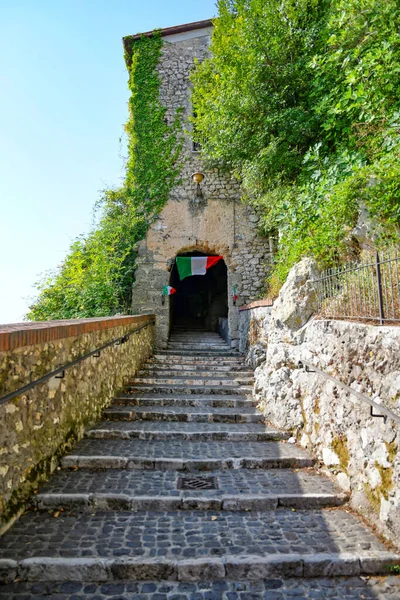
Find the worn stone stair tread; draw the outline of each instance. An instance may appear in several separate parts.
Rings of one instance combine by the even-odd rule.
[[[204,411],[197,407],[163,407],[162,412],[175,414],[203,414],[208,415],[219,414],[234,415],[241,414],[256,415],[264,418],[262,414],[254,407],[244,407],[240,409],[240,413],[238,413],[238,409],[233,407],[211,407],[207,406]],[[139,407],[135,406],[129,406],[110,405],[112,406],[104,411],[105,412],[111,409],[118,411],[130,410],[138,413],[145,412],[160,412],[160,409],[152,406],[143,406]]]
[[[168,346],[172,346],[187,345],[192,347],[196,349],[200,347],[212,345],[213,346],[222,346],[225,348],[230,348],[230,346],[219,336],[209,338],[199,337],[197,339],[185,338],[178,338],[171,336],[168,342]]]
[[[203,348],[199,349],[194,349],[188,348],[182,349],[168,348],[163,350],[164,355],[170,355],[178,357],[185,355],[186,356],[202,356],[211,358],[212,357],[226,357],[231,356],[236,358],[240,356],[239,353],[233,350],[207,349]]]
[[[160,352],[153,355],[153,357],[148,360],[148,364],[164,364],[167,362],[170,364],[180,363],[193,365],[191,364],[203,365],[208,363],[212,365],[215,364],[215,357],[200,356],[196,357],[189,355],[180,353],[175,355],[170,353],[162,353]],[[244,364],[243,356],[237,353],[226,356],[219,357],[218,365],[227,366],[233,365],[236,366],[243,366]]]
[[[177,384],[139,384],[126,385],[126,389],[132,392],[137,391],[140,393],[162,392],[160,393],[198,393],[202,394],[224,393],[224,392],[228,393],[245,395],[251,393],[252,387],[243,385],[239,386],[230,386],[220,385],[213,387],[209,386]]]
[[[161,376],[153,377],[146,377],[138,376],[128,382],[128,386],[145,385],[156,385],[179,386],[183,385],[186,387],[197,386],[230,387],[235,389],[242,386],[251,386],[253,383],[253,379],[245,378],[241,379],[237,379],[205,377],[176,377],[170,378]]]
[[[173,578],[177,580],[226,579],[257,579],[277,575],[304,577],[387,573],[387,567],[400,561],[400,556],[388,551],[366,527],[353,515],[341,509],[308,511],[279,509],[265,512],[221,511],[216,515],[211,511],[187,511],[175,512],[161,511],[74,513],[64,512],[57,518],[45,512],[28,512],[1,538],[0,557],[0,574],[3,580],[10,574],[21,579],[50,579],[65,578],[85,580],[90,574],[90,580],[119,579]]]
[[[171,365],[164,363],[160,363],[156,364],[152,363],[146,363],[140,373],[145,373],[149,374],[153,373],[172,374],[181,374],[179,375],[189,374],[189,376],[193,374],[212,373],[223,377],[228,376],[240,376],[243,374],[253,377],[253,371],[249,371],[241,365],[236,366],[230,365],[225,365],[211,364],[207,365],[195,364],[196,365],[183,363]]]
[[[39,494],[35,497],[34,505],[43,510],[75,509],[93,512],[97,510],[142,511],[151,510],[160,511],[199,510],[228,511],[247,511],[254,510],[261,511],[274,510],[280,507],[303,509],[310,510],[318,508],[329,508],[341,506],[348,500],[345,494],[325,494],[317,493],[279,494],[266,496],[262,495],[243,494],[204,496],[195,491],[180,497],[158,495],[142,496],[135,494],[106,492],[53,494],[55,493]]]
[[[62,459],[62,464],[65,468],[74,467],[97,469],[117,468],[126,469],[170,469],[183,471],[224,469],[231,468],[272,468],[281,467],[292,468],[313,466],[315,461],[308,453],[298,447],[280,442],[246,442],[216,441],[146,440],[90,439],[86,438],[79,443],[73,452]]]
[[[35,496],[34,505],[43,510],[73,509],[90,511],[99,510],[120,510],[127,511],[166,510],[170,511],[183,510],[211,510],[216,511],[227,510],[231,511],[272,510],[282,507],[309,510],[320,508],[330,508],[343,505],[347,500],[347,496],[343,494],[327,494],[309,493],[287,494],[283,493],[266,496],[261,494],[223,494],[211,496],[205,496],[195,490],[182,496],[141,496],[137,494],[105,492],[81,493],[76,492],[61,494],[48,493]]]
[[[259,422],[264,419],[263,415],[254,407],[246,408],[207,407],[203,409],[196,407],[166,407],[117,405],[113,405],[103,411],[103,415],[107,418],[115,419],[119,418],[133,420],[159,420],[189,422],[206,422],[223,421],[232,423],[255,422]]]
[[[124,580],[105,582],[76,581],[25,582],[6,584],[0,587],[0,600],[28,600],[50,598],[59,598],[63,600],[110,600],[110,597],[127,600],[151,600],[155,599],[164,600],[168,598],[183,600],[292,600],[296,598],[300,600],[390,600],[398,600],[400,596],[400,577],[390,576],[384,579],[380,577],[347,577],[302,579],[279,576],[271,579],[243,581],[223,580],[192,582],[183,582],[167,580],[128,581]]]
[[[153,471],[147,472],[114,470],[98,472],[76,471],[61,471],[56,473],[34,498],[35,503],[42,509],[63,507],[68,508],[139,510],[186,510],[198,508],[212,510],[268,510],[283,506],[294,507],[306,509],[340,505],[346,501],[347,496],[335,487],[331,481],[312,472],[299,473],[289,469],[257,471],[249,470],[227,471],[211,471],[205,476],[207,480],[212,477],[216,483],[216,489],[202,489],[184,490],[177,488],[182,475],[173,471]],[[188,476],[204,478],[203,474]]]
[[[183,339],[176,340],[172,340],[170,339],[167,345],[167,348],[179,348],[177,349],[185,348],[196,349],[209,348],[215,348],[227,350],[232,350],[231,346],[229,345],[223,340],[212,339],[199,341],[194,341],[187,339]]]
[[[217,394],[219,393],[211,394],[203,394],[205,393],[197,394],[187,394],[183,393],[171,394],[170,393],[163,395],[159,393],[154,394],[148,393],[127,393],[121,394],[115,398],[115,400],[124,399],[139,400],[143,399],[176,400],[178,401],[187,399],[194,400],[198,400],[202,402],[209,400],[222,400],[227,402],[233,400],[237,401],[242,400],[254,402],[257,402],[251,394]]]
[[[124,394],[113,399],[113,404],[137,406],[188,406],[204,408],[205,407],[229,407],[233,408],[244,407],[257,407],[257,400],[244,396],[242,397],[238,395],[234,396],[213,394],[208,396],[204,394],[200,395],[190,394],[186,395],[182,394],[175,395],[164,395],[158,394],[154,395]]]
[[[180,440],[203,441],[207,440],[254,441],[287,440],[290,434],[275,429],[260,423],[237,423],[234,428],[228,423],[212,422],[199,422],[195,423],[170,421],[161,423],[155,421],[102,421],[86,432],[85,437],[95,439],[95,438],[122,439]]]
[[[139,371],[138,376],[146,376],[161,375],[163,377],[204,377],[205,376],[210,377],[210,370],[207,366],[192,370],[188,369],[174,369],[168,368],[161,369],[158,367],[152,367],[148,366]],[[254,378],[254,373],[245,369],[232,371],[231,369],[227,368],[226,370],[212,371],[212,376],[215,377],[231,379],[242,378]]]
[[[205,371],[206,372],[193,372],[192,374],[179,372],[171,375],[167,373],[162,373],[156,372],[152,374],[139,374],[130,380],[129,383],[148,382],[155,382],[166,383],[164,381],[181,383],[183,382],[200,383],[205,381],[209,381],[209,385],[218,385],[244,383],[253,383],[255,377],[239,374],[241,373],[227,374],[222,375],[214,373],[211,374]]]

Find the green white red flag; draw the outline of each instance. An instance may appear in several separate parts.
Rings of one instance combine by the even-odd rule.
[[[176,260],[179,276],[181,280],[189,276],[196,275],[205,275],[208,269],[216,264],[224,257],[221,256],[204,256],[200,257],[177,257]]]
[[[163,295],[166,296],[172,295],[176,293],[176,289],[171,286],[164,286],[163,289]]]

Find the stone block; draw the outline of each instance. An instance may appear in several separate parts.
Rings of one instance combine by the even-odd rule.
[[[284,576],[287,577],[303,577],[303,564],[302,557],[295,555],[282,554],[282,555],[271,554],[264,557],[248,555],[250,556],[226,557],[224,561],[226,572],[226,578],[234,580],[246,579],[255,580],[260,580],[272,577]]]
[[[99,558],[59,558],[35,557],[22,560],[19,564],[19,577],[25,581],[56,581],[60,582],[65,581],[97,581],[95,582],[107,581],[109,577],[109,569],[107,565],[107,561]]]
[[[221,558],[208,558],[183,560],[178,562],[177,567],[178,581],[206,581],[221,580],[225,578],[225,567]]]
[[[313,577],[326,577],[349,576],[356,576],[360,574],[360,567],[359,556],[352,554],[346,554],[342,553],[337,555],[321,553],[321,554],[303,555],[304,567],[304,577],[308,578]]]
[[[0,559],[0,583],[5,584],[14,581],[17,577],[17,573],[18,565],[17,561],[9,559]]]
[[[153,581],[175,579],[177,578],[177,569],[176,565],[173,561],[162,558],[125,558],[107,561],[110,569],[112,579],[117,580],[134,580],[138,581],[149,580]]]

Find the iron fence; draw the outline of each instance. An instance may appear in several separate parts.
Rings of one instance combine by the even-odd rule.
[[[363,255],[363,262],[355,262],[325,270],[320,277],[313,281],[317,295],[318,314],[326,318],[372,320],[384,324],[400,322],[400,256],[397,249],[385,252],[373,252]]]

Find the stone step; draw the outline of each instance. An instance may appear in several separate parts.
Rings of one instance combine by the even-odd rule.
[[[61,512],[57,518],[45,512],[28,512],[15,523],[13,527],[2,536],[0,546],[0,575],[2,581],[30,581],[67,580],[89,581],[173,579],[179,581],[262,579],[281,576],[304,578],[322,576],[387,574],[389,565],[399,564],[400,556],[385,549],[384,545],[352,514],[341,509],[313,511],[278,509],[264,512],[218,511],[141,511],[137,512],[119,511],[98,512],[94,514]]]
[[[218,358],[218,362],[215,361],[215,356],[207,356],[180,354],[175,355],[164,350],[163,353],[159,352],[153,355],[153,359],[149,359],[148,364],[168,363],[168,365],[179,364],[202,365],[208,365],[206,364],[221,366],[244,366],[243,356],[237,354],[235,355],[232,354],[223,356]]]
[[[109,471],[88,473],[84,471],[67,472],[63,471],[56,473],[34,498],[34,505],[41,510],[57,509],[108,510],[228,510],[236,511],[247,510],[271,510],[280,507],[311,509],[343,505],[347,500],[347,496],[336,488],[327,478],[318,475],[313,471],[302,473],[282,469],[278,470],[254,471],[250,470],[228,471],[215,471],[205,474],[193,474],[185,477],[174,471]],[[209,484],[211,480],[216,489],[203,489],[199,486]],[[191,479],[192,489],[181,489],[183,483],[190,484]]]
[[[212,361],[206,364],[202,363],[182,363],[178,362],[172,363],[154,362],[148,361],[143,368],[143,372],[156,373],[173,372],[182,374],[187,372],[192,373],[201,373],[203,372],[220,374],[221,376],[225,376],[225,374],[236,374],[249,373],[252,377],[254,372],[246,370],[244,365],[240,364],[236,365],[229,363],[225,365],[220,365],[219,362]]]
[[[176,343],[172,344],[168,344],[166,351],[170,350],[176,353],[189,351],[197,353],[206,353],[204,352],[213,353],[221,353],[222,356],[225,353],[230,353],[231,351],[230,347],[225,344],[224,345],[210,344],[197,345],[187,344],[181,344]]]
[[[252,393],[252,387],[243,385],[235,387],[236,386],[219,385],[214,387],[204,385],[164,384],[137,384],[126,386],[126,390],[130,393],[149,394],[173,394],[176,396],[179,394],[204,394],[209,395],[216,394],[249,395]]]
[[[127,421],[103,421],[86,431],[85,436],[92,439],[126,439],[184,441],[224,441],[238,442],[249,441],[254,442],[280,440],[288,440],[289,433],[279,431],[268,426],[256,423],[238,423],[233,429],[230,423],[193,423],[168,421],[161,424],[154,421],[133,422]]]
[[[163,350],[163,355],[174,356],[181,356],[204,357],[219,357],[223,358],[231,356],[233,358],[240,358],[239,352],[232,350],[210,349],[195,349],[191,348],[181,349],[176,349],[168,348]]]
[[[183,342],[168,342],[167,349],[170,350],[177,350],[178,352],[182,352],[185,350],[192,350],[196,351],[201,350],[210,350],[218,352],[223,352],[230,351],[231,347],[224,343],[218,344],[214,343],[204,344],[186,344]]]
[[[250,396],[249,397],[236,395],[237,396],[221,395],[216,394],[210,395],[202,395],[188,394],[190,395],[179,394],[175,397],[171,395],[141,395],[125,394],[114,398],[113,404],[137,406],[174,406],[211,407],[253,407],[257,406],[257,401]]]
[[[337,507],[342,505],[348,500],[344,494],[320,494],[313,492],[305,494],[281,494],[266,496],[232,494],[209,497],[198,496],[196,492],[192,492],[184,497],[164,496],[140,496],[135,494],[110,492],[102,493],[96,492],[88,494],[72,492],[63,494],[45,493],[35,495],[33,506],[39,510],[57,510],[61,508],[65,510],[96,511],[145,511],[149,510],[162,511],[194,510],[233,511],[245,511],[254,510],[261,511],[274,510],[279,507],[294,508],[300,508],[306,510]]]
[[[207,332],[201,331],[197,332],[189,331],[181,331],[179,332],[171,332],[169,339],[171,341],[178,339],[182,339],[183,338],[190,341],[193,340],[197,340],[202,342],[208,340],[225,341],[218,333],[214,332]]]
[[[243,377],[234,377],[230,378],[226,377],[223,378],[215,376],[215,377],[210,376],[206,377],[199,375],[196,377],[190,377],[186,375],[171,377],[167,377],[160,374],[156,376],[138,376],[129,381],[129,385],[143,384],[154,385],[152,384],[163,385],[172,385],[170,386],[180,385],[193,386],[191,385],[212,386],[216,387],[221,386],[225,386],[237,387],[241,385],[246,385],[248,386],[253,384],[253,378]]]
[[[254,375],[252,371],[239,370],[235,371],[228,370],[222,371],[210,370],[206,368],[201,368],[189,370],[190,369],[180,369],[176,368],[162,369],[153,366],[151,367],[145,368],[139,371],[138,376],[141,377],[156,377],[181,378],[185,377],[190,378],[198,377],[199,378],[216,378],[219,380],[249,380],[254,381]]]
[[[183,343],[195,345],[209,344],[209,343],[213,344],[228,345],[227,342],[218,336],[214,337],[196,336],[187,336],[181,335],[179,336],[174,336],[170,338],[168,342],[173,344],[178,343]]]
[[[146,469],[187,471],[249,468],[254,469],[281,468],[296,468],[313,466],[314,460],[307,452],[293,445],[280,442],[255,442],[207,441],[151,440],[83,439],[75,448],[73,452],[62,459],[63,468],[108,469]]]
[[[194,345],[199,346],[210,344],[221,345],[228,345],[224,339],[217,335],[218,336],[207,336],[209,337],[201,336],[194,336],[196,337],[188,336],[178,336],[180,337],[174,336],[169,338],[168,343],[171,344],[179,344],[181,343]]]
[[[125,420],[162,421],[199,422],[208,422],[251,423],[263,421],[264,417],[256,408],[219,408],[209,407],[203,409],[196,407],[163,407],[141,406],[141,407],[125,405],[123,406],[114,405],[104,410],[103,414],[105,418],[114,420],[121,419]]]
[[[261,580],[223,580],[192,582],[164,580],[98,582],[81,581],[69,582],[61,581],[25,582],[6,584],[0,587],[0,600],[84,600],[165,600],[169,599],[182,600],[292,600],[386,600],[400,600],[400,577],[392,576],[384,577],[347,577],[300,579],[280,576]]]

